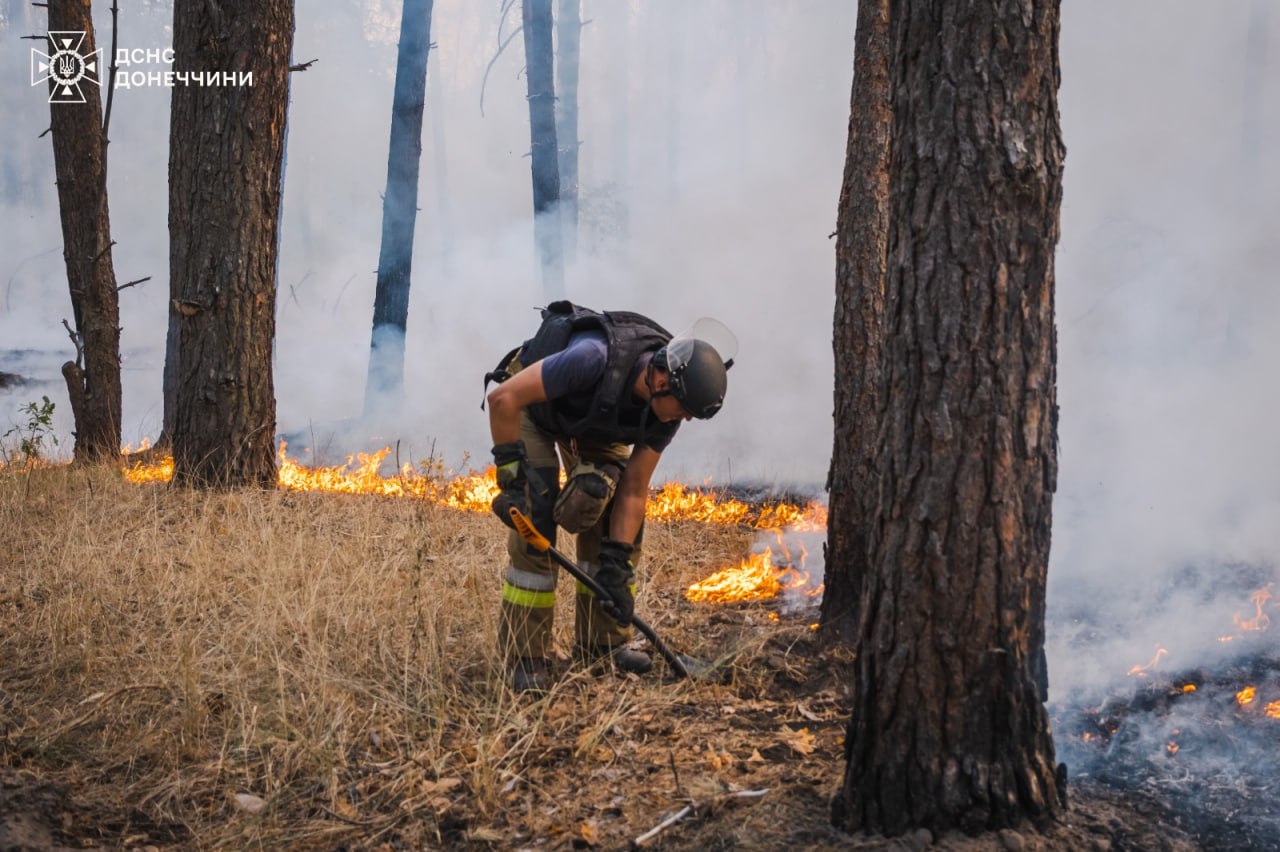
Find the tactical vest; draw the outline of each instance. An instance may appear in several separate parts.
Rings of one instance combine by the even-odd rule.
[[[630,426],[619,423],[620,410],[631,394],[630,377],[638,360],[644,353],[657,351],[671,339],[672,335],[652,320],[640,314],[624,311],[599,312],[562,300],[550,304],[542,310],[542,324],[533,337],[525,342],[518,352],[519,361],[524,367],[565,349],[572,335],[583,331],[598,330],[606,334],[607,355],[604,373],[592,392],[572,395],[531,405],[527,410],[535,425],[556,436],[629,443],[635,443],[643,437],[640,425]]]

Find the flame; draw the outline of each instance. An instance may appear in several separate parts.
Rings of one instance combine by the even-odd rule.
[[[1264,708],[1265,715],[1271,718],[1280,719],[1280,699],[1266,704]]]
[[[823,585],[813,586],[804,565],[808,553],[803,543],[795,543],[796,554],[784,543],[782,532],[821,532],[827,527],[827,507],[815,499],[804,506],[778,501],[755,506],[710,490],[693,488],[671,481],[651,493],[645,517],[652,521],[691,521],[724,525],[741,525],[774,532],[778,549],[768,548],[691,586],[685,595],[689,600],[722,602],[766,600],[788,589],[801,589],[809,598],[822,595]],[[301,491],[319,491],[417,498],[464,511],[487,512],[498,491],[493,467],[450,476],[426,463],[419,468],[406,464],[391,476],[381,473],[392,448],[386,447],[376,453],[348,455],[343,465],[309,467],[288,456],[285,441],[278,448],[278,481],[281,487]],[[124,472],[125,479],[136,484],[167,482],[174,472],[172,456],[156,461],[132,463]]]
[[[1157,644],[1155,656],[1147,665],[1136,665],[1127,672],[1127,676],[1144,676],[1157,665],[1163,656],[1167,653],[1167,650]]]
[[[808,531],[825,530],[827,521],[827,507],[816,500],[803,507],[783,502],[773,502],[757,508],[737,499],[721,499],[715,492],[692,489],[679,482],[668,482],[650,496],[646,511],[646,518],[653,521],[693,521],[726,525],[747,525],[760,529],[778,530],[785,528]]]
[[[1173,741],[1169,741],[1166,747],[1169,754],[1173,755],[1177,753],[1180,747]]]
[[[1197,691],[1197,688],[1195,684],[1187,683],[1182,688],[1182,693],[1192,693]]]
[[[1254,632],[1266,630],[1269,625],[1270,616],[1264,612],[1265,605],[1272,597],[1270,589],[1272,584],[1268,585],[1254,592],[1249,598],[1255,606],[1255,616],[1250,619],[1243,619],[1238,612],[1233,618],[1234,623],[1244,631]]]
[[[1247,705],[1253,702],[1256,696],[1256,690],[1254,686],[1248,685],[1236,693],[1236,699],[1241,706]]]
[[[822,584],[810,587],[811,575],[804,567],[807,551],[802,543],[797,543],[798,557],[793,556],[780,531],[774,530],[779,555],[775,558],[775,550],[771,545],[762,552],[753,554],[744,559],[736,566],[727,567],[690,586],[685,594],[687,601],[723,603],[759,601],[776,597],[783,591],[793,589],[803,591],[806,596],[815,597],[823,592]]]
[[[294,490],[334,492],[420,498],[465,511],[487,512],[498,491],[492,465],[479,472],[471,471],[446,479],[444,475],[427,467],[416,469],[407,463],[389,477],[380,473],[392,448],[386,447],[376,453],[348,455],[345,463],[327,467],[308,467],[287,456],[285,441],[278,449],[280,486]],[[761,529],[825,530],[827,519],[827,508],[816,500],[803,507],[777,500],[757,507],[736,499],[723,499],[713,490],[694,489],[677,482],[669,482],[651,494],[645,516],[651,521],[693,521],[726,525],[746,525]],[[169,481],[173,472],[172,456],[158,461],[135,462],[123,472],[128,481],[140,484]],[[144,440],[140,452],[150,445]]]

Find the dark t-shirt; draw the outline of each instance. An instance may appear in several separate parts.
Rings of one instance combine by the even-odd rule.
[[[607,339],[604,332],[591,330],[574,334],[565,349],[542,360],[542,380],[548,399],[552,401],[568,397],[588,397],[593,394],[605,371],[607,360]],[[657,452],[662,452],[669,443],[680,425],[679,421],[664,424],[650,413],[644,431],[644,444]],[[619,410],[619,423],[626,426],[638,427],[646,408],[645,403],[626,394]],[[648,359],[643,357],[630,374],[629,383],[633,383]]]

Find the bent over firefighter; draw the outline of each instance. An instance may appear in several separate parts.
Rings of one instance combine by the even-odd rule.
[[[542,309],[543,322],[533,337],[511,352],[485,379],[500,382],[487,396],[499,493],[492,503],[495,514],[510,527],[511,507],[531,518],[538,531],[554,544],[558,527],[578,535],[577,554],[582,568],[597,581],[613,602],[600,601],[580,582],[576,588],[574,650],[584,663],[610,658],[620,671],[645,673],[653,666],[648,654],[627,647],[634,608],[634,575],[641,554],[644,516],[651,478],[662,454],[685,420],[710,418],[722,407],[735,344],[729,331],[714,320],[701,320],[690,333],[675,338],[650,318],[627,311],[598,312],[560,300]],[[509,663],[512,687],[521,692],[546,692],[553,680],[547,661],[551,648],[557,574],[555,564],[512,529],[508,536],[509,563],[503,576],[499,644]],[[560,487],[561,462],[567,474]]]

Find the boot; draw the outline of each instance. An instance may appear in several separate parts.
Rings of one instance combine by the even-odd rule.
[[[552,679],[545,659],[536,657],[519,657],[513,665],[512,674],[512,687],[518,693],[528,693],[536,695],[544,694],[550,690]]]
[[[605,646],[592,646],[581,651],[584,661],[593,665],[602,664],[609,659],[618,670],[626,673],[645,674],[652,670],[653,664],[650,655],[642,651],[630,649],[624,646],[617,646],[612,648]]]

